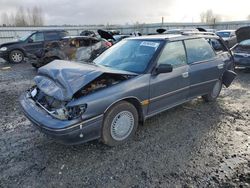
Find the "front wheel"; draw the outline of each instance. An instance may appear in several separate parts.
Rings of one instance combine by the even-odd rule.
[[[212,102],[216,100],[218,97],[221,91],[222,87],[222,82],[223,81],[219,80],[214,84],[214,86],[212,90],[209,94],[204,95],[201,97],[205,100],[204,101],[208,102]]]
[[[22,51],[18,50],[14,50],[10,52],[9,58],[11,63],[22,63],[24,60],[24,55]]]
[[[102,131],[102,140],[104,144],[111,146],[113,146],[121,144],[129,140],[135,133],[137,129],[138,125],[138,114],[137,110],[134,105],[125,101],[123,101],[116,104],[105,114],[103,126]]]

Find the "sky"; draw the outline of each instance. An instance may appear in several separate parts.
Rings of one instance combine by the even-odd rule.
[[[137,22],[142,23],[157,23],[161,22],[161,18],[164,17],[164,22],[199,22],[201,13],[209,9],[222,18],[222,21],[239,20],[245,20],[250,13],[249,9],[250,5],[250,0],[185,0],[111,0],[0,0],[0,17],[4,12],[11,13],[15,13],[19,6],[23,6],[23,8],[31,8],[34,6],[38,6],[42,8],[44,15],[46,25],[60,25],[67,24],[78,25],[101,24],[133,24]]]

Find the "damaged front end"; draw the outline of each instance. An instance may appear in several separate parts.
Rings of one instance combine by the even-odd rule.
[[[131,77],[127,75],[123,75],[109,74],[105,73],[100,76],[85,86],[83,87],[73,95],[71,100],[65,101],[59,100],[52,96],[47,95],[47,94],[38,88],[37,86],[28,91],[28,93],[33,100],[34,100],[37,105],[47,112],[47,113],[55,118],[62,120],[71,120],[81,118],[82,114],[83,115],[87,108],[87,104],[83,104],[76,106],[70,106],[70,108],[67,104],[73,100],[76,100],[80,98],[88,95],[98,91],[112,86],[117,84],[130,78]]]
[[[58,100],[54,98],[47,95],[38,88],[36,87],[34,87],[34,88],[28,91],[28,93],[31,99],[33,99],[36,104],[44,110],[51,116],[60,120],[70,120],[80,118],[81,116],[85,111],[87,107],[87,104],[84,104],[79,106],[71,107],[67,107],[67,102]]]
[[[38,75],[34,79],[36,86],[29,90],[28,93],[29,97],[41,108],[53,117],[62,120],[66,120],[81,119],[81,117],[85,112],[87,110],[88,104],[86,103],[75,106],[68,106],[69,103],[78,99],[82,97],[86,96],[103,89],[113,86],[122,82],[130,78],[135,76],[135,74],[116,70],[111,70],[103,68],[98,67],[93,65],[75,63],[71,62],[70,64],[64,60],[59,63],[55,61],[43,67],[38,70]]]
[[[58,63],[54,61],[38,70],[38,74],[33,81],[37,84],[20,97],[20,103],[27,118],[43,132],[50,135],[63,143],[73,144],[80,143],[99,138],[102,125],[104,108],[107,106],[103,105],[100,105],[100,109],[93,109],[93,100],[95,104],[98,99],[103,99],[96,96],[102,96],[100,91],[105,90],[109,92],[114,89],[113,87],[131,78],[136,76],[136,74],[124,71],[109,69],[92,65],[72,62],[62,61]],[[112,88],[111,90],[107,88]]]

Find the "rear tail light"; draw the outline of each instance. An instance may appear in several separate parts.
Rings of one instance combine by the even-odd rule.
[[[111,42],[105,41],[104,43],[106,47],[111,47],[112,45],[112,43]]]

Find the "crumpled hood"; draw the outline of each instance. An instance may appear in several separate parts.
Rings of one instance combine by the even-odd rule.
[[[248,27],[242,27],[240,28],[236,31],[237,41],[239,43],[242,41],[249,39],[250,39],[250,26],[246,26]]]
[[[67,101],[71,100],[73,95],[78,91],[89,83],[105,73],[115,74],[132,75],[137,75],[137,74],[129,72],[116,70],[103,67],[97,66],[93,64],[85,64],[67,61],[60,60],[56,60],[38,69],[38,75],[34,79],[36,84],[39,89],[49,96],[53,97],[58,100]]]

